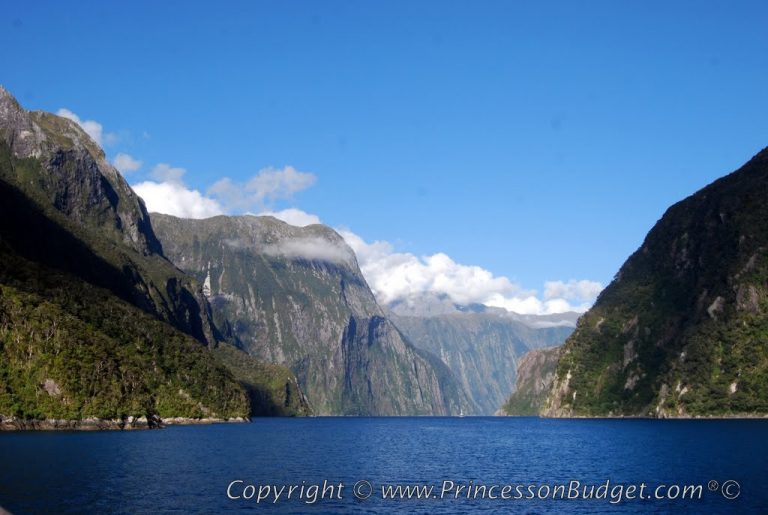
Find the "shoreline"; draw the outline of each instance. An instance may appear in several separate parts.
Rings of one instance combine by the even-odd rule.
[[[543,415],[534,415],[534,417],[545,419],[556,420],[620,420],[624,419],[631,420],[695,420],[739,420],[768,419],[768,414],[736,414],[732,415],[691,415],[665,416],[661,417],[657,416],[639,415],[602,415],[596,416],[574,415],[553,416]],[[516,415],[501,415],[505,417],[516,417]]]
[[[145,417],[127,417],[123,419],[103,419],[92,417],[78,420],[66,419],[38,419],[30,420],[0,416],[0,432],[29,431],[126,431],[162,429],[170,426],[181,425],[200,425],[250,423],[252,419],[243,417],[225,418],[206,417],[202,418],[172,417],[162,419],[153,416],[150,421]],[[752,415],[741,414],[730,416],[688,416],[666,417],[636,416],[563,416],[559,417],[528,415],[496,415],[461,417],[457,416],[441,417],[436,418],[537,418],[549,420],[656,420],[661,421],[700,420],[704,421],[715,420],[768,420],[768,414]],[[346,416],[330,416],[328,417],[298,417],[301,418],[350,418]],[[401,418],[399,417],[352,417],[356,418]],[[428,416],[418,416],[417,418],[433,418]]]
[[[144,416],[140,417],[134,417],[130,416],[123,419],[105,419],[90,417],[83,419],[35,419],[31,420],[0,416],[0,432],[9,431],[90,431],[127,430],[125,431],[160,429],[168,426],[179,425],[202,425],[226,423],[249,423],[249,419],[241,417],[229,418],[221,418],[207,417],[203,418],[169,417],[164,419],[154,416],[148,418]]]

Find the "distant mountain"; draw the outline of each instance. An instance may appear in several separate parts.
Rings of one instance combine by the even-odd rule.
[[[282,370],[262,365],[263,379],[238,380],[215,359],[216,336],[207,303],[198,284],[165,259],[143,204],[105,157],[103,152],[75,122],[47,113],[25,111],[5,89],[0,88],[0,313],[0,416],[19,421],[53,418],[76,421],[91,418],[108,419],[120,427],[126,420],[183,417],[245,417],[250,411],[249,397],[260,397],[263,412],[280,411],[281,393],[293,389],[288,378],[277,391],[271,389]]]
[[[424,313],[424,309],[408,310],[402,302],[394,306],[394,311],[401,313],[392,317],[396,325],[415,346],[439,357],[450,369],[479,408],[481,414],[490,415],[494,414],[514,390],[519,358],[532,349],[560,345],[572,333],[577,313],[564,314],[553,320],[551,316],[519,315],[497,308],[488,308],[479,304],[470,306],[453,305],[452,309],[448,309],[448,303],[444,301],[442,314],[404,316],[408,312]],[[427,302],[430,313],[439,313],[433,306],[437,304]]]
[[[477,410],[449,370],[439,359],[412,346],[377,304],[360,271],[353,252],[336,232],[325,226],[294,227],[271,217],[221,216],[203,220],[188,220],[152,213],[153,223],[167,256],[182,269],[203,283],[217,324],[239,347],[260,360],[287,365],[294,371],[315,412],[321,414],[368,415],[437,415],[473,413]]]
[[[554,383],[542,413],[550,416],[640,415],[653,417],[768,414],[768,195],[768,149],[764,150],[739,169],[670,207],[646,237],[641,247],[629,258],[589,312],[580,319],[576,329],[563,348]]]

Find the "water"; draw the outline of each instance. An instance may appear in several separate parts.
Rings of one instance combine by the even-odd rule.
[[[768,507],[768,420],[659,421],[655,420],[556,420],[529,418],[467,418],[341,418],[257,419],[251,424],[171,427],[162,431],[13,433],[0,434],[0,505],[14,513],[86,512],[91,513],[214,513],[226,511],[253,510],[274,513],[392,512],[431,513],[483,512],[584,513],[609,512],[668,512],[672,510],[699,513],[765,512]],[[703,485],[700,500],[610,500],[469,499],[450,490],[443,499],[411,500],[382,500],[381,484],[434,485],[433,495],[439,497],[444,480],[466,485],[550,485],[576,480],[591,484],[647,484],[646,494],[659,485]],[[342,481],[341,499],[319,499],[312,505],[295,498],[274,503],[227,499],[227,486],[237,479],[231,495],[242,495],[245,485],[293,484],[309,486],[327,480],[337,485]],[[365,501],[355,499],[352,485],[361,480],[369,481],[374,491]],[[722,484],[729,479],[739,483],[726,491],[740,496],[730,501],[723,496]],[[367,494],[367,484],[359,483],[359,493]],[[326,495],[339,496],[337,487]]]

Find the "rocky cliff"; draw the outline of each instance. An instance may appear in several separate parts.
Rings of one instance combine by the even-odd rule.
[[[202,282],[217,324],[242,349],[261,360],[287,365],[294,371],[316,414],[381,415],[440,415],[476,412],[474,407],[447,367],[434,357],[412,346],[378,306],[359,269],[354,254],[337,233],[324,226],[294,227],[270,217],[216,217],[204,220],[185,220],[153,213],[152,220],[167,256],[178,266]]]
[[[564,346],[554,383],[543,411],[547,416],[722,416],[768,414],[768,208],[768,148],[740,168],[669,208],[590,310],[580,320],[575,331]]]
[[[529,351],[520,359],[517,371],[517,377],[514,391],[507,401],[499,411],[499,414],[511,416],[535,416],[539,414],[553,383],[555,371],[559,360],[561,346]]]

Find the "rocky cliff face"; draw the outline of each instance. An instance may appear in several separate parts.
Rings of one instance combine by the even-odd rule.
[[[60,240],[34,236],[35,228],[17,223],[14,217],[2,221],[4,238],[21,255],[57,269],[74,274],[112,291],[122,298],[206,343],[213,343],[213,336],[206,304],[199,287],[164,258],[160,244],[153,231],[144,204],[106,159],[103,152],[75,122],[44,112],[29,112],[23,109],[7,90],[0,88],[0,178],[15,192],[34,203],[45,219],[62,228]],[[88,252],[74,252],[78,245],[64,241],[68,235],[86,245]],[[62,245],[67,245],[69,253],[61,252]]]
[[[552,386],[555,372],[559,359],[561,347],[548,348],[532,350],[526,353],[519,361],[515,390],[504,405],[499,411],[500,415],[517,416],[537,416]]]
[[[293,227],[271,217],[216,217],[205,220],[185,220],[152,213],[153,223],[168,258],[202,282],[218,326],[243,349],[261,360],[288,365],[296,374],[316,414],[439,415],[474,411],[474,407],[443,363],[409,344],[379,307],[359,270],[354,254],[338,234],[324,226]]]
[[[577,329],[564,346],[556,377],[542,413],[551,416],[613,415],[674,416],[768,414],[768,226],[768,148],[737,171],[718,180],[670,208],[648,234],[640,249],[625,262],[613,281],[601,295],[592,309],[580,319]]]
[[[396,316],[392,319],[414,345],[439,357],[451,370],[479,408],[481,414],[493,415],[514,390],[520,356],[533,349],[562,344],[574,328],[569,325],[546,327],[533,327],[515,319],[515,315],[499,310],[489,309],[485,312],[472,312],[464,307],[464,313],[457,309],[454,313],[426,316]],[[549,320],[537,320],[533,317],[527,321],[531,324],[547,324]],[[575,316],[563,315],[575,321]]]

